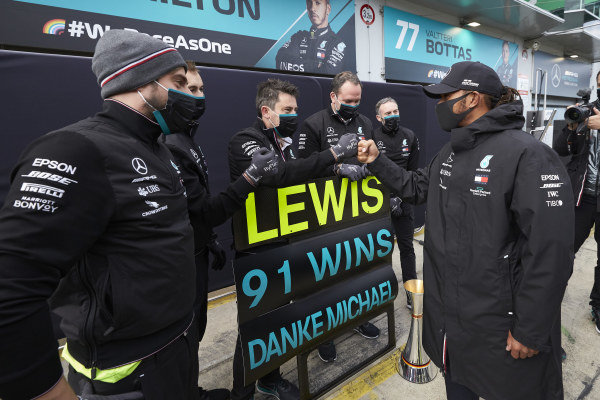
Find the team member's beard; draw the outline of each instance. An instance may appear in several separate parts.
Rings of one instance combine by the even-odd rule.
[[[468,109],[462,113],[456,114],[453,112],[453,108],[456,103],[464,99],[470,93],[468,93],[460,97],[443,102],[437,104],[435,109],[440,128],[448,132],[457,127],[458,127],[459,123],[474,109]]]
[[[168,89],[159,83],[155,81],[161,88],[167,90],[168,94],[167,102],[164,108],[158,109],[148,102],[138,90],[138,93],[146,104],[154,110],[153,114],[156,120],[159,124],[164,134],[169,134],[179,132],[186,133],[193,137],[198,125],[197,120],[204,114],[205,108],[205,97],[198,97],[172,89]]]

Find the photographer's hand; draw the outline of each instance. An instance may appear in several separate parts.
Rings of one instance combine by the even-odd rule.
[[[570,131],[575,131],[578,127],[579,123],[569,123],[568,122],[567,127]],[[568,106],[567,109],[574,107],[579,106],[579,103],[574,104],[576,105]]]
[[[600,111],[599,111],[594,107],[593,109],[594,115],[590,116],[588,120],[587,125],[589,129],[598,130],[600,129]]]

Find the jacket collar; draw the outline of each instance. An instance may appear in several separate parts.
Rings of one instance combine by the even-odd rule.
[[[523,105],[520,100],[510,103],[501,105],[491,110],[469,125],[464,127],[456,128],[451,131],[451,144],[452,148],[455,153],[475,148],[480,143],[488,138],[490,134],[497,133],[509,130],[519,130],[523,127],[525,120],[523,116]]]
[[[112,99],[108,99],[104,101],[102,111],[97,115],[124,133],[146,143],[152,143],[157,141],[161,134],[160,126],[154,121],[150,119],[136,110],[119,101]]]
[[[329,113],[331,117],[335,119],[341,123],[345,125],[349,125],[352,121],[356,119],[356,117],[348,120],[344,120],[338,113],[333,110],[333,107],[331,103],[330,103],[328,107]]]
[[[322,36],[326,34],[331,30],[330,25],[326,26],[328,27],[322,28],[316,28],[315,26],[311,26],[310,32],[311,34],[311,38],[314,37],[318,37]]]

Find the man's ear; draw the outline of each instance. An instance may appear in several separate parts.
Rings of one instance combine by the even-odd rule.
[[[327,7],[327,15],[328,17],[331,12],[331,4],[328,4]]]
[[[382,122],[382,117],[381,116],[377,114],[376,117],[376,119],[380,122]]]
[[[482,98],[483,95],[481,93],[477,92],[472,92],[476,94],[477,95],[473,96],[469,105],[469,108],[475,108],[480,104],[483,99]]]
[[[268,117],[269,112],[269,108],[266,106],[262,106],[261,109],[261,113],[262,117]]]

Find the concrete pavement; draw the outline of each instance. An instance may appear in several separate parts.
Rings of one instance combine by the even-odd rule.
[[[596,331],[590,317],[589,294],[593,280],[593,268],[596,262],[596,245],[592,238],[587,241],[577,255],[574,271],[563,302],[563,314],[562,318],[563,344],[568,356],[563,365],[564,373],[565,400],[600,400],[600,335]],[[365,368],[325,397],[327,400],[382,399],[388,400],[401,398],[434,400],[446,398],[443,379],[439,374],[432,383],[421,385],[413,384],[406,381],[397,374],[396,365],[399,350]],[[199,383],[207,389],[219,387],[231,388],[232,382],[231,368],[237,333],[235,296],[227,296],[210,303],[207,332],[199,349],[200,369]],[[309,372],[311,380],[311,390],[315,389],[331,378],[340,374],[359,360],[387,343],[386,319],[382,316],[373,322],[383,331],[378,340],[367,340],[354,333],[348,333],[335,340],[338,353],[337,361],[330,364],[323,363],[314,351],[309,358]],[[399,295],[395,302],[396,334],[398,348],[407,340],[410,318],[405,296]],[[281,366],[283,376],[293,382],[298,382],[295,359]],[[415,242],[418,276],[422,277],[422,247]],[[401,277],[398,252],[395,248],[394,267],[397,277]],[[259,400],[270,398],[259,394],[254,399]]]

